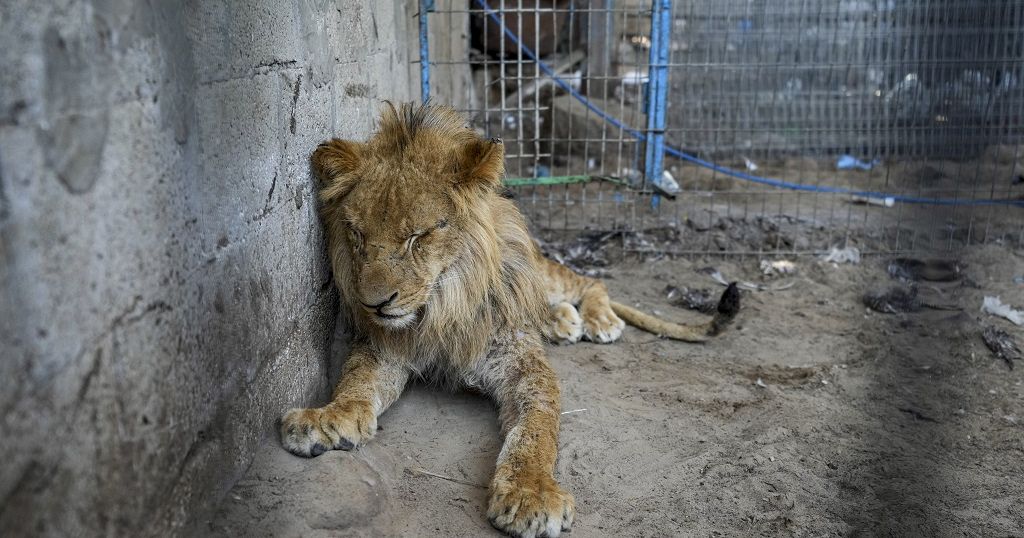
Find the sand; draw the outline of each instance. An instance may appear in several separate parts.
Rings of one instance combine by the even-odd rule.
[[[1024,526],[1024,362],[1012,370],[988,351],[979,335],[985,323],[998,326],[1024,343],[1024,329],[980,312],[983,295],[1000,295],[1003,301],[1024,308],[1024,286],[1012,280],[1024,272],[1024,251],[995,245],[971,246],[959,256],[968,263],[964,280],[923,285],[921,289],[963,309],[890,315],[867,311],[860,301],[865,290],[890,283],[883,257],[866,257],[860,265],[831,265],[813,257],[795,258],[798,275],[767,281],[769,285],[794,284],[784,291],[747,292],[738,322],[724,335],[705,346],[666,341],[630,328],[618,344],[551,347],[548,353],[563,386],[563,421],[556,477],[576,496],[578,513],[572,536],[671,536],[836,535],[1021,536]],[[274,436],[268,438],[246,477],[233,489],[206,528],[210,534],[225,536],[498,536],[485,519],[486,485],[500,447],[494,407],[482,397],[415,385],[380,419],[382,429],[370,444],[353,452],[334,451],[310,460],[285,453]],[[700,269],[713,265],[729,277],[761,282],[758,257],[618,261],[605,270],[613,297],[682,322],[700,315],[670,305],[664,295],[665,285],[717,288]]]

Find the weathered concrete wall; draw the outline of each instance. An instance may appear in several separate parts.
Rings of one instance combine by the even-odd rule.
[[[380,98],[418,98],[408,44],[414,35],[413,5],[401,0],[257,0],[253,1],[5,0],[0,8],[0,302],[0,536],[182,535],[225,493],[249,463],[254,448],[286,407],[310,403],[326,391],[327,358],[336,302],[324,256],[307,158],[313,147],[330,134],[360,138],[369,132]]]

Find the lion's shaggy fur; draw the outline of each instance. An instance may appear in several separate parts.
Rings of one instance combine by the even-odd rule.
[[[365,145],[349,142],[326,158],[318,159],[320,176],[333,179],[322,186],[320,194],[331,262],[343,303],[357,334],[402,357],[418,357],[425,362],[414,367],[464,368],[484,353],[496,333],[512,331],[537,331],[547,319],[547,307],[533,246],[521,214],[512,203],[499,195],[497,181],[503,173],[503,151],[500,143],[482,141],[453,109],[440,106],[424,107],[386,106],[376,134]],[[358,181],[377,186],[381,195],[365,198],[373,204],[359,209],[362,214],[387,215],[426,211],[451,221],[451,228],[459,234],[449,239],[457,244],[450,263],[437,276],[415,327],[403,332],[376,325],[361,304],[354,286],[352,250],[346,230],[351,220],[343,201]],[[438,192],[440,184],[451,183],[442,187],[446,208],[407,207]],[[386,219],[368,220],[359,224],[378,227],[393,224]],[[390,187],[402,191],[393,196],[387,195]],[[400,296],[413,290],[398,289]]]
[[[530,237],[522,215],[510,201],[499,195],[504,155],[501,141],[481,139],[449,106],[385,106],[377,132],[365,143],[335,139],[320,145],[312,156],[313,169],[321,181],[319,196],[334,279],[341,296],[341,310],[356,338],[330,402],[322,407],[287,411],[281,422],[282,445],[295,454],[314,457],[330,449],[349,450],[370,440],[376,432],[377,417],[398,399],[412,374],[479,389],[492,397],[498,407],[504,442],[490,486],[487,513],[493,525],[516,536],[557,535],[571,526],[575,512],[573,496],[560,488],[554,477],[561,396],[556,377],[545,356],[540,334],[553,341],[574,342],[583,337],[599,343],[617,340],[625,324],[616,313],[625,306],[610,302],[604,285],[543,258]],[[634,309],[622,310],[635,324],[677,338],[700,339],[727,320],[722,316],[706,326],[672,326]]]
[[[500,141],[480,138],[452,108],[387,104],[375,135],[366,143],[332,140],[320,145],[312,157],[314,171],[321,180],[319,195],[331,262],[344,313],[356,334],[352,348],[330,402],[322,407],[289,410],[281,420],[282,445],[295,454],[314,457],[330,449],[350,450],[374,437],[378,416],[396,401],[413,373],[481,390],[491,396],[498,407],[504,443],[490,487],[487,514],[493,525],[518,537],[544,534],[553,538],[571,526],[575,512],[573,496],[561,489],[553,477],[559,427],[560,396],[557,380],[541,347],[541,327],[550,322],[540,258],[518,210],[498,193],[503,172],[504,149]]]

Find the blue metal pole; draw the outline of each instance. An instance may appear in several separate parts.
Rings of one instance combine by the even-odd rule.
[[[653,0],[652,6],[651,43],[649,62],[647,102],[647,139],[645,159],[645,180],[650,183],[660,181],[664,166],[665,136],[671,21],[671,0]],[[657,196],[653,202],[657,205]]]
[[[428,21],[428,13],[434,10],[434,0],[419,0],[419,40],[421,87],[421,102],[425,103],[429,100],[430,94],[430,77],[429,54]]]

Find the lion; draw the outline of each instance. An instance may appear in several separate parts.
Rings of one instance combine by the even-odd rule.
[[[354,332],[352,348],[330,402],[323,407],[289,410],[281,420],[281,442],[291,453],[312,458],[330,449],[350,450],[367,442],[376,434],[378,417],[398,399],[411,376],[428,378],[488,394],[497,405],[503,443],[489,487],[487,517],[494,527],[516,537],[557,536],[573,524],[575,500],[554,478],[560,415],[560,393],[556,376],[545,356],[544,339],[570,344],[584,338],[601,344],[618,340],[626,322],[671,338],[701,341],[721,330],[738,309],[738,291],[728,287],[715,318],[695,327],[671,324],[609,300],[605,285],[544,258],[514,203],[499,194],[505,165],[502,141],[482,138],[449,106],[385,104],[375,133],[366,143],[334,139],[321,144],[312,155],[312,167],[321,184],[318,192],[329,257],[343,312]]]

